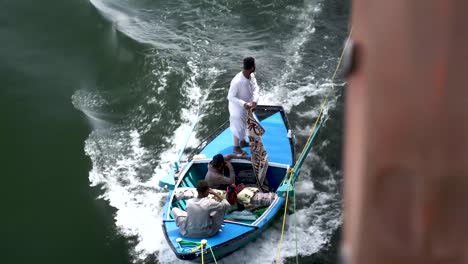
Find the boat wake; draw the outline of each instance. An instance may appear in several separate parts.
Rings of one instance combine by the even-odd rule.
[[[165,241],[160,224],[163,205],[168,193],[157,187],[159,179],[167,173],[191,131],[192,125],[200,113],[202,118],[197,131],[209,131],[220,124],[220,116],[227,116],[225,97],[231,76],[225,69],[245,53],[247,48],[231,48],[225,33],[221,29],[212,32],[217,23],[223,23],[222,16],[236,17],[236,10],[226,3],[212,3],[213,12],[219,12],[220,22],[200,19],[196,23],[188,25],[178,21],[172,21],[163,14],[178,13],[171,6],[156,8],[136,5],[124,0],[114,1],[90,0],[91,4],[120,32],[141,43],[151,44],[154,48],[145,54],[149,66],[145,79],[145,87],[127,114],[109,117],[108,106],[114,102],[113,98],[106,98],[98,91],[81,90],[75,93],[72,100],[75,106],[87,116],[94,130],[85,143],[85,151],[92,161],[92,169],[89,175],[90,186],[99,186],[103,192],[98,198],[107,200],[109,205],[115,208],[115,224],[120,234],[128,238],[135,246],[130,250],[136,264],[149,259],[157,259],[159,263],[185,263],[176,258]],[[257,74],[261,90],[261,104],[272,104],[283,105],[287,111],[295,115],[290,120],[297,136],[300,149],[312,126],[324,96],[330,94],[333,102],[335,94],[330,92],[331,84],[326,78],[319,78],[316,73],[305,70],[308,66],[304,53],[316,33],[315,16],[320,13],[323,5],[320,1],[308,1],[303,6],[287,8],[290,18],[299,20],[293,31],[295,37],[281,41],[282,59],[272,58],[279,61],[275,72],[266,74],[272,80],[261,82],[262,73]],[[282,260],[296,255],[296,232],[299,255],[307,256],[318,251],[329,241],[331,234],[341,223],[340,194],[337,179],[338,172],[329,169],[326,162],[315,153],[311,153],[302,168],[296,187],[297,199],[297,209],[288,215],[281,254]],[[238,263],[242,261],[253,263],[271,263],[276,261],[278,242],[280,237],[282,220],[278,219],[273,225],[255,241],[252,247],[243,248],[218,263]],[[185,26],[191,30],[204,32],[202,37],[179,32]],[[189,147],[197,146],[199,139],[194,133],[187,142]],[[185,14],[195,13],[187,1],[187,10],[179,11]],[[224,25],[234,32],[239,25]],[[268,56],[258,59],[265,64],[269,63]],[[264,67],[274,70],[270,65]],[[320,185],[320,191],[314,186]],[[326,107],[333,108],[333,103]],[[216,122],[209,120],[215,118]]]

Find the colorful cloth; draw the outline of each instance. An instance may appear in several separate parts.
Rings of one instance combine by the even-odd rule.
[[[251,154],[251,160],[253,168],[254,173],[257,179],[258,186],[264,191],[269,191],[268,187],[265,183],[266,174],[268,167],[268,156],[264,147],[261,137],[265,132],[265,130],[259,123],[251,110],[250,112],[249,110],[247,123],[248,125],[248,133],[250,142]]]
[[[266,193],[261,192],[257,192],[250,200],[250,205],[254,206],[255,207],[262,207],[269,206],[277,197],[276,193],[272,192]]]
[[[249,187],[245,187],[242,191],[237,194],[237,196],[238,202],[246,206],[248,205],[255,208],[268,206],[275,200],[277,196],[276,193],[272,192],[259,192],[259,188]]]
[[[174,190],[174,196],[177,201],[182,200],[186,200],[197,197],[198,195],[196,188],[183,187],[179,187]],[[225,198],[226,194],[227,193],[223,190],[213,189],[211,190],[214,191],[223,198]],[[208,198],[213,199],[215,199],[214,195],[210,194],[209,193]]]
[[[249,205],[251,202],[252,197],[257,193],[259,189],[254,187],[244,187],[237,195],[237,200],[241,203],[245,205]]]
[[[187,200],[198,196],[198,194],[196,190],[196,188],[181,187],[174,189],[174,196],[176,199],[177,200]]]

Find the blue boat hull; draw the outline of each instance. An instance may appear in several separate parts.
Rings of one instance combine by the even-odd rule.
[[[294,143],[287,119],[282,108],[277,106],[258,106],[256,112],[262,125],[266,131],[262,138],[266,151],[267,149],[269,164],[266,175],[271,192],[276,192],[276,198],[268,208],[254,221],[225,220],[224,225],[220,231],[214,236],[207,238],[207,247],[203,251],[204,262],[213,260],[212,252],[217,260],[230,254],[253,241],[271,224],[277,214],[283,207],[288,183],[285,178],[288,167],[294,165],[295,158]],[[217,153],[230,154],[232,149],[232,134],[227,127],[221,129],[203,145],[195,150],[195,154],[206,156],[200,160],[190,160],[182,169],[172,185],[176,188],[184,187],[195,188],[198,181],[204,178],[210,158]],[[174,192],[170,191],[163,213],[162,229],[168,243],[178,258],[191,261],[200,262],[203,253],[197,247],[195,243],[199,243],[203,238],[194,239],[182,237],[176,225],[171,212],[171,208],[175,206],[183,210],[186,202],[177,201],[174,196]],[[232,160],[237,175],[236,182],[245,182],[250,176],[252,169],[251,161],[240,160]],[[192,246],[180,245],[176,239],[181,239]],[[167,182],[162,185],[171,186]]]
[[[281,197],[275,206],[276,210],[272,211],[267,221],[263,222],[261,226],[256,226],[249,231],[240,235],[237,235],[233,238],[211,248],[215,256],[216,260],[218,260],[230,254],[254,241],[258,237],[262,234],[264,230],[268,228],[276,218],[275,217],[279,211],[283,208],[285,199]],[[201,251],[191,252],[180,252],[180,249],[175,246],[174,243],[169,243],[170,247],[179,259],[200,263],[201,259]],[[175,239],[169,235],[168,226],[175,225],[174,220],[168,220],[162,222],[162,226],[167,242]],[[204,249],[204,261],[209,262],[213,260],[213,256],[211,253],[210,249]],[[187,239],[198,243],[201,239]],[[208,238],[208,247],[210,244],[210,238]]]

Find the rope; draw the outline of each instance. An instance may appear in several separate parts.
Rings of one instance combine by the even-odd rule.
[[[334,72],[332,76],[332,89],[333,87],[333,82],[335,78],[339,68],[341,65],[342,60],[344,55],[345,49],[343,48],[342,52],[337,65]],[[348,37],[345,43],[345,48],[346,46],[347,45],[349,41],[349,37],[351,36],[353,29],[351,26],[348,36]]]
[[[286,216],[288,203],[289,191],[291,183],[291,179],[293,174],[290,174],[290,177],[288,181],[287,191],[286,193],[285,208],[283,216],[283,220],[281,234],[278,248],[278,252],[277,263],[280,263],[281,248],[282,244],[283,237],[286,220]]]
[[[217,262],[213,251],[211,247],[209,247],[210,250],[213,257],[213,259],[215,263],[216,264],[217,264]]]
[[[293,172],[297,172],[302,165],[304,160],[310,149],[310,147],[315,136],[318,131],[318,128],[320,128],[322,119],[321,119],[326,101],[326,100],[322,103],[319,114],[313,127],[311,133],[308,138],[306,142],[305,146],[301,152],[300,156],[299,156],[298,160],[293,168]],[[320,120],[320,124],[319,126],[319,122]]]
[[[199,250],[201,250],[199,249],[203,246],[200,244],[197,245],[197,246],[191,249],[191,253],[193,253]]]
[[[281,259],[280,256],[285,224],[286,222],[286,215],[288,203],[289,193],[291,182],[295,183],[295,179],[298,172],[303,163],[306,156],[309,152],[311,147],[312,142],[321,126],[323,122],[322,118],[325,107],[328,101],[328,98],[331,92],[331,90],[325,97],[324,101],[321,105],[319,113],[309,136],[306,143],[299,156],[298,160],[295,164],[293,168],[287,170],[287,175],[289,175],[287,190],[286,195],[285,207],[283,217],[283,221],[278,249],[278,253],[277,262],[279,264]],[[296,258],[296,263],[298,263],[297,231],[297,226],[296,203],[295,194],[293,194],[294,204],[294,212],[296,220],[295,226]],[[332,83],[332,91],[334,87],[334,80],[339,69],[344,55],[345,49],[343,49],[334,72],[331,79]],[[345,43],[345,47],[347,45],[349,40],[349,36],[351,36],[353,28],[351,27],[348,37]]]
[[[204,256],[203,247],[203,243],[201,243],[201,263],[204,264]]]
[[[204,239],[199,242],[184,240],[180,238],[179,238],[176,240],[179,246],[182,250],[182,251],[186,251],[188,250],[192,253],[196,252],[196,251],[200,250],[201,252],[202,263],[204,263],[204,254],[203,245],[206,245],[204,250],[210,249],[215,264],[217,264],[217,261],[214,253],[211,246],[208,246],[208,242]],[[188,249],[184,249],[184,247],[192,247]]]
[[[331,83],[332,81],[332,87],[325,97],[325,98],[320,108],[319,114],[315,122],[307,141],[303,149],[302,150],[298,160],[295,165],[293,169],[293,170],[297,172],[302,165],[303,161],[305,157],[309,152],[310,148],[310,146],[316,134],[321,126],[323,113],[326,105],[328,101],[329,96],[334,87],[334,80],[341,65],[344,56],[345,50],[343,47],[338,63],[332,76]],[[351,27],[348,37],[349,36],[352,34],[352,32],[353,28]],[[348,44],[349,38],[346,39],[345,46]],[[319,123],[320,120],[320,125]]]
[[[296,263],[299,263],[298,254],[298,248],[297,229],[297,222],[296,205],[296,201],[295,192],[293,192],[294,211],[295,227],[295,243]]]

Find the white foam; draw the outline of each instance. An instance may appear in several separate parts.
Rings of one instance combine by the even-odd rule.
[[[99,0],[89,0],[92,5],[96,7],[100,11],[103,16],[110,20],[119,21],[123,21],[128,20],[128,16],[122,12],[120,12],[105,5],[103,1]]]
[[[302,63],[301,65],[302,57],[301,50],[306,42],[309,40],[311,35],[315,33],[315,29],[314,25],[315,21],[310,15],[310,14],[319,12],[315,1],[306,3],[301,14],[299,16],[303,19],[300,19],[301,23],[296,26],[298,30],[296,36],[284,45],[286,47],[288,55],[285,68],[281,74],[279,79],[277,79],[275,84],[270,90],[266,91],[262,95],[265,101],[260,102],[264,102],[283,105],[286,111],[290,110],[292,106],[300,104],[304,101],[304,95],[308,95],[315,90],[314,84],[310,84],[300,87],[301,90],[296,92],[287,90],[285,89],[292,80],[294,75],[297,71],[302,69]]]
[[[142,258],[157,251],[163,240],[161,231],[157,221],[161,216],[161,200],[165,198],[168,194],[157,190],[154,178],[144,179],[137,170],[148,166],[147,162],[149,153],[140,145],[140,135],[135,129],[128,133],[121,131],[113,138],[106,133],[94,132],[86,142],[85,150],[93,161],[93,168],[90,174],[89,179],[92,186],[100,185],[105,192],[100,198],[107,200],[111,206],[117,209],[115,216],[116,225],[121,233],[128,236],[138,236],[138,243],[134,250],[137,255]]]
[[[72,103],[75,108],[79,110],[87,116],[89,121],[91,125],[95,130],[100,128],[107,127],[111,124],[105,118],[106,116],[100,113],[100,109],[108,104],[108,103],[99,93],[90,91],[85,89],[80,89],[75,92],[72,96]]]
[[[86,152],[92,158],[93,168],[88,177],[92,186],[102,186],[104,194],[99,198],[107,200],[112,207],[116,208],[115,223],[121,233],[127,236],[137,236],[138,242],[133,251],[136,262],[156,253],[160,263],[186,263],[177,259],[166,242],[160,226],[162,209],[167,193],[157,187],[159,178],[166,175],[184,144],[199,113],[217,102],[205,100],[208,95],[205,91],[217,92],[213,86],[217,77],[224,72],[215,68],[204,68],[200,66],[204,60],[207,46],[214,44],[201,40],[192,42],[190,58],[185,58],[190,73],[181,89],[181,94],[187,102],[181,111],[180,124],[166,141],[171,146],[165,149],[159,156],[155,156],[142,146],[140,136],[152,128],[160,125],[160,115],[152,116],[139,131],[126,127],[98,126],[86,142]],[[304,165],[296,186],[296,194],[301,202],[295,214],[288,215],[280,259],[295,256],[295,241],[294,220],[297,215],[298,249],[299,255],[309,255],[317,251],[328,241],[331,231],[339,225],[341,220],[340,211],[330,211],[328,207],[337,203],[337,192],[333,176],[321,183],[328,187],[329,191],[320,193],[316,191],[310,175],[312,159],[308,159]],[[291,83],[292,76],[299,70],[302,58],[301,49],[315,31],[313,19],[308,14],[320,12],[320,8],[314,3],[308,2],[304,9],[297,37],[286,45],[290,47],[287,65],[284,72],[271,89],[261,89],[261,103],[283,105],[287,111],[304,102],[307,97],[324,95],[330,90],[329,84],[317,84],[314,76],[305,77],[306,83]],[[155,25],[120,10],[111,1],[99,0],[89,0],[93,5],[123,33],[138,41],[146,43],[154,43]],[[276,261],[278,244],[282,221],[275,221],[256,241],[253,245],[240,250],[217,263],[271,263]],[[168,89],[167,79],[173,68],[169,65],[163,70],[155,69],[152,73],[158,80],[153,82],[152,93],[148,96],[146,104],[164,106],[165,102],[160,95]],[[140,169],[148,168],[151,159],[157,164],[151,175],[141,175]],[[319,109],[312,109],[298,114],[303,117],[316,117]],[[187,145],[192,147],[198,144],[197,136],[191,135]],[[311,125],[299,130],[300,135],[310,133]],[[178,49],[171,45],[158,43],[160,50],[167,48]],[[199,83],[200,78],[208,82],[202,91]],[[143,106],[139,111],[141,118],[146,117],[145,110]],[[320,159],[314,158],[313,162],[320,162]],[[316,200],[307,200],[312,195]],[[87,115],[92,119],[94,115]]]
[[[201,89],[197,83],[197,79],[200,75],[200,70],[194,58],[186,63],[192,71],[191,77],[183,84],[183,94],[187,96],[189,101],[187,105],[193,107],[181,109],[181,117],[182,121],[180,126],[175,130],[173,135],[169,142],[174,143],[173,147],[165,150],[160,156],[160,161],[158,167],[154,170],[154,174],[159,179],[165,176],[175,161],[177,161],[180,151],[187,147],[192,147],[197,145],[199,141],[195,136],[195,131],[192,131],[193,124],[199,121],[199,116],[201,113],[201,108],[205,101],[202,95]],[[188,146],[185,146],[186,142]]]
[[[136,15],[132,16],[127,12],[132,9],[126,9],[125,8],[126,12],[121,11],[120,9],[124,9],[124,7],[119,7],[120,2],[116,1],[96,0],[89,0],[92,5],[107,19],[112,22],[114,27],[118,29],[121,32],[132,38],[144,43],[149,42],[140,36],[139,32],[142,32],[139,30],[134,30],[141,26],[144,22],[139,20]]]
[[[323,245],[329,241],[331,234],[341,223],[341,214],[340,210],[331,210],[331,206],[340,206],[340,201],[336,199],[338,192],[338,186],[333,182],[325,182],[321,181],[321,184],[325,184],[329,189],[326,191],[319,192],[310,190],[310,186],[314,184],[309,180],[311,176],[306,173],[311,171],[310,164],[318,158],[315,153],[312,159],[308,159],[301,169],[301,174],[296,184],[296,194],[297,198],[305,206],[302,208],[297,208],[296,212],[288,217],[287,222],[287,227],[284,239],[284,250],[282,253],[286,257],[294,257],[296,249],[296,234],[297,232],[298,255],[309,255],[313,252],[317,252]],[[314,197],[313,201],[310,197]]]

